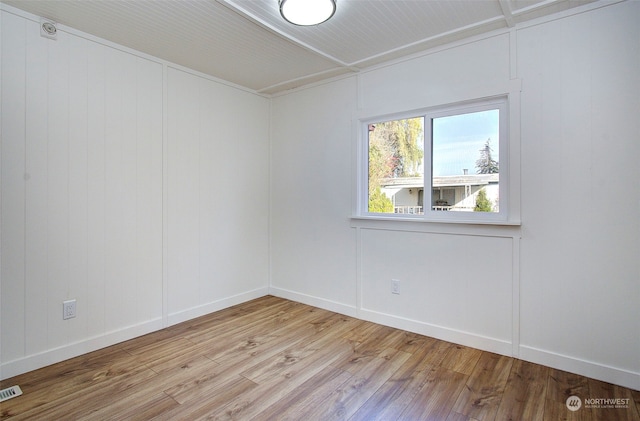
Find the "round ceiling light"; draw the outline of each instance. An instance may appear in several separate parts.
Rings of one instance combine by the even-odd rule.
[[[336,0],[279,0],[280,13],[284,19],[293,24],[303,26],[308,26],[320,24],[332,17],[336,10]]]

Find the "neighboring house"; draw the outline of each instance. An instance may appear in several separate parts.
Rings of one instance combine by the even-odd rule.
[[[481,189],[485,190],[487,197],[494,205],[494,211],[498,211],[499,179],[499,174],[468,174],[448,176],[433,176],[433,182],[431,206],[433,210],[450,211],[473,211],[478,193]],[[424,203],[424,181],[422,177],[399,177],[397,178],[388,178],[381,180],[381,191],[393,201],[395,213],[412,214],[422,214]]]

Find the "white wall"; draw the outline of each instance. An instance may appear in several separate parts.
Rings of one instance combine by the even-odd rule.
[[[268,161],[269,99],[173,67],[156,59],[103,42],[60,26],[56,42],[40,37],[38,18],[2,5],[1,38],[2,137],[1,150],[1,248],[0,377],[4,378],[108,345],[266,293],[268,282]],[[77,299],[77,318],[62,321],[62,301]]]
[[[489,38],[463,43],[336,81],[273,98],[271,177],[272,259],[271,292],[380,322],[472,346],[514,356],[640,389],[640,192],[638,158],[640,150],[640,51],[638,47],[640,2],[626,2],[535,22]],[[520,212],[522,226],[515,227],[380,223],[354,220],[348,223],[353,194],[347,187],[354,176],[353,140],[355,131],[347,117],[383,114],[489,96],[511,91],[512,174],[516,200],[511,206]],[[401,280],[401,295],[391,295],[390,278]],[[291,191],[305,192],[305,196],[291,195]]]
[[[351,122],[354,109],[353,99],[356,94],[355,79],[345,79],[340,81],[277,98],[272,106],[271,193],[271,263],[272,293],[350,314],[355,315],[356,271],[354,264],[356,253],[354,246],[355,234],[350,227],[351,201],[351,158],[350,154]]]
[[[612,381],[624,381],[640,390],[640,167],[638,163],[640,154],[640,3],[633,1],[518,31],[518,75],[523,79],[522,112],[522,198],[521,355],[525,358],[559,363],[571,370],[595,371],[598,376],[613,375]]]
[[[268,277],[268,145],[269,116],[267,99],[178,70],[169,69],[168,74],[167,227],[168,262],[167,267],[167,302],[170,325],[267,293]]]

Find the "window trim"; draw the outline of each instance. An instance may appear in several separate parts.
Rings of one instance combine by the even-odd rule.
[[[415,222],[467,224],[520,225],[518,206],[511,206],[515,203],[519,205],[519,196],[513,187],[515,179],[514,168],[519,168],[518,155],[513,152],[519,150],[519,125],[513,116],[519,117],[518,101],[513,101],[520,96],[512,93],[465,101],[383,114],[365,115],[356,118],[356,155],[355,200],[352,220],[406,221]],[[437,118],[483,111],[497,108],[500,114],[499,125],[499,151],[500,173],[499,194],[500,202],[499,211],[490,213],[470,212],[444,212],[433,211],[429,205],[422,215],[415,215],[368,212],[368,178],[369,164],[368,159],[369,137],[368,128],[369,124],[385,121],[419,117],[424,117],[424,140],[425,153],[424,170],[425,174],[432,174],[432,119]],[[424,188],[424,203],[431,203],[432,187],[432,177],[425,177]]]

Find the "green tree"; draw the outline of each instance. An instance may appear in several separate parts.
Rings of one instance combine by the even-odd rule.
[[[493,212],[493,207],[490,200],[487,198],[485,190],[481,189],[478,193],[476,199],[476,203],[474,211],[479,212]]]
[[[423,118],[413,118],[409,119],[393,120],[375,124],[370,132],[370,144],[375,144],[383,152],[385,165],[388,172],[382,177],[403,177],[416,176],[424,155],[422,148],[423,124]]]
[[[485,143],[484,147],[479,150],[480,154],[480,158],[476,160],[476,164],[477,174],[490,174],[499,173],[499,162],[493,159],[492,154],[493,151],[490,145],[491,139],[489,138]]]
[[[384,145],[379,142],[371,141],[369,145],[368,161],[369,163],[368,171],[369,181],[369,193],[371,194],[375,189],[380,187],[380,180],[383,178],[388,177],[391,170],[390,156],[388,151],[385,152]]]
[[[369,212],[393,213],[394,209],[392,201],[381,190],[383,178],[416,176],[424,154],[422,149],[423,121],[421,117],[411,119],[395,120],[369,125],[368,177]]]
[[[372,193],[370,192],[369,196],[368,211],[372,213],[394,213],[394,207],[392,201],[383,193],[379,187],[374,189]]]
[[[384,144],[375,140],[371,140],[369,147],[369,171],[368,194],[369,199],[368,207],[368,211],[374,213],[393,213],[393,203],[385,194],[381,192],[381,179],[388,176],[391,166],[391,157],[389,151],[385,149]]]

